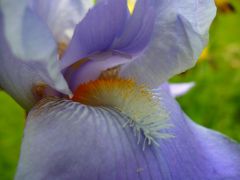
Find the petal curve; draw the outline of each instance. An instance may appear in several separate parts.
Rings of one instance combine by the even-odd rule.
[[[130,126],[123,128],[123,124],[127,121],[127,117],[111,109],[105,108],[96,108],[84,106],[75,102],[56,99],[49,99],[41,102],[29,115],[22,147],[20,160],[16,179],[93,179],[102,179],[106,180],[111,179],[151,179],[155,180],[164,179],[192,179],[196,180],[207,179],[235,179],[239,178],[240,173],[240,146],[234,142],[217,133],[197,125],[192,122],[184,115],[176,102],[171,96],[169,92],[161,92],[166,106],[170,112],[171,121],[175,126],[168,132],[175,135],[175,138],[165,139],[159,140],[160,147],[154,146],[147,146],[143,152],[142,146],[137,144],[137,141]]]
[[[110,47],[114,40],[122,31],[126,22],[128,14],[128,10],[127,5],[125,0],[109,0],[103,1],[97,3],[94,8],[90,10],[82,21],[77,25],[72,39],[67,50],[62,59],[62,69],[64,69],[81,59],[98,52],[107,51],[109,47]]]
[[[141,84],[146,84],[153,88],[155,88],[172,76],[182,72],[194,66],[202,50],[205,46],[208,40],[208,29],[216,13],[216,8],[213,0],[182,0],[178,1],[174,0],[173,1],[165,0],[162,1],[158,0],[156,6],[158,14],[151,43],[145,53],[136,60],[129,64],[126,64],[121,71],[121,76],[128,77],[133,77]]]
[[[132,15],[130,15],[127,6],[126,0],[105,0],[103,1],[98,1],[96,6],[88,12],[85,18],[77,26],[69,46],[62,59],[62,69],[68,68],[72,64],[87,58],[92,59],[91,56],[95,56],[94,61],[91,61],[91,65],[87,64],[83,67],[77,70],[81,77],[79,76],[78,80],[74,79],[77,85],[83,81],[94,80],[102,72],[117,65],[123,64],[133,60],[140,54],[141,54],[148,44],[151,38],[156,13],[155,13],[152,2],[148,0],[139,0],[136,5],[136,7]],[[106,54],[111,54],[112,57],[108,57],[100,62],[97,60],[102,58]],[[83,76],[87,73],[87,77]],[[118,55],[122,56],[120,59]]]
[[[57,59],[57,55],[56,44],[47,28],[33,12],[23,5],[25,1],[24,1],[16,6],[16,2],[1,0],[0,17],[0,22],[1,26],[0,31],[0,49],[1,55],[0,59],[2,64],[0,68],[0,86],[13,96],[24,108],[28,109],[33,105],[35,101],[31,91],[34,85],[38,83],[45,83],[54,89],[65,94],[69,94],[71,93],[60,71],[59,63]]]
[[[93,5],[94,4],[92,0],[85,1],[83,0],[50,0],[52,1],[46,0],[30,0],[29,3],[30,7],[43,19],[50,29],[54,36],[56,41],[60,43],[61,42],[68,43],[71,38],[71,34],[72,35],[76,24],[80,22],[87,12]]]

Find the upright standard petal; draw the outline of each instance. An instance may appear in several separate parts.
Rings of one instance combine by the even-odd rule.
[[[52,1],[46,0],[30,0],[29,3],[30,7],[44,20],[49,27],[52,32],[54,36],[56,41],[63,43],[68,43],[72,36],[74,31],[75,26],[80,22],[87,12],[94,4],[92,0],[50,0]]]
[[[0,59],[1,63],[0,72],[0,86],[9,93],[25,108],[30,108],[34,103],[34,98],[32,92],[33,86],[39,83],[44,83],[60,92],[67,94],[70,94],[67,84],[60,71],[59,63],[57,60],[56,44],[47,28],[33,12],[23,5],[25,2],[17,3],[12,0],[10,1],[0,0],[0,15]]]
[[[192,67],[195,63],[208,40],[208,30],[216,12],[216,8],[213,0],[171,0],[173,1],[165,0],[156,0],[157,3],[155,7],[158,14],[154,29],[153,35],[151,43],[143,55],[131,63],[124,66],[121,71],[121,75],[125,77],[134,77],[139,83],[143,83],[155,88],[157,86],[168,79],[169,77],[182,72]]]
[[[178,105],[171,96],[169,92],[161,92],[166,107],[169,111],[170,115],[170,121],[174,126],[165,132],[173,134],[175,138],[163,139],[159,140],[159,147],[154,145],[146,146],[144,151],[141,143],[137,145],[137,140],[131,127],[123,127],[129,119],[124,115],[112,109],[104,108],[95,108],[82,105],[78,103],[65,100],[51,99],[44,100],[31,111],[28,117],[16,179],[36,180],[41,179],[89,179],[93,180],[98,179],[102,180],[139,179],[151,179],[155,180],[164,179],[191,179],[195,180],[216,179],[238,179],[240,176],[240,146],[234,142],[217,133],[199,126],[190,121],[182,112]]]
[[[105,0],[101,1],[97,1],[95,8],[91,9],[82,21],[77,26],[73,37],[62,59],[62,69],[69,69],[66,71],[70,72],[75,71],[74,73],[76,78],[70,78],[77,85],[85,81],[94,80],[105,70],[127,63],[135,59],[140,54],[141,54],[148,44],[151,38],[156,13],[155,13],[152,2],[148,0],[139,0],[136,5],[136,8],[131,16],[129,12],[126,0]],[[73,64],[81,61],[84,57],[84,63],[80,63],[82,67],[78,68],[74,67],[74,68],[68,67]],[[69,77],[69,72],[64,76]],[[105,55],[106,59],[102,59]]]
[[[85,58],[90,55],[98,52],[107,51],[111,46],[115,38],[119,36],[123,29],[128,15],[128,10],[126,0],[107,0],[97,3],[94,8],[89,11],[84,19],[77,25],[72,39],[67,50],[62,59],[62,67],[63,69],[83,58]]]

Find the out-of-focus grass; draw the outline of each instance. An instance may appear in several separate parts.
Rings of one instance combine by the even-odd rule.
[[[20,146],[22,135],[23,128],[24,124],[24,112],[22,108],[20,107],[7,95],[4,92],[0,91],[0,179],[3,180],[9,180],[13,179],[15,172],[20,151]]]
[[[176,77],[172,80],[175,82],[190,81],[195,81],[196,85],[191,91],[182,97],[178,98],[178,102],[179,101],[184,111],[194,120],[200,124],[205,126],[219,131],[231,137],[240,142],[240,95],[239,91],[240,85],[240,67],[238,70],[231,67],[231,64],[225,62],[220,63],[216,62],[218,60],[204,61],[195,68],[179,77]]]
[[[199,62],[195,68],[172,79],[173,82],[195,81],[197,86],[184,96],[178,99],[183,109],[192,119],[201,124],[208,127],[219,131],[239,141],[240,142],[240,67],[240,20],[240,5],[239,1],[233,0],[232,3],[237,11],[233,13],[219,14],[218,15],[211,30],[211,39],[209,47],[209,53],[205,60]],[[0,180],[8,180],[13,179],[17,164],[20,148],[20,144],[23,131],[25,113],[9,96],[2,92],[0,92]]]

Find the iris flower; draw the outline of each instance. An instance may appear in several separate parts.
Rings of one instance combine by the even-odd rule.
[[[238,144],[222,135],[198,125],[191,121],[184,113],[171,95],[166,81],[172,76],[184,71],[193,66],[208,41],[208,33],[209,27],[215,15],[215,6],[213,0],[137,0],[133,13],[130,13],[125,0],[97,0],[95,5],[90,1],[68,0],[0,0],[0,87],[7,92],[28,112],[17,173],[15,178],[19,180],[61,179],[104,180],[167,179],[240,179],[240,148]]]

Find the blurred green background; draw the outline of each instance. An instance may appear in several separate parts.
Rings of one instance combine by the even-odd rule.
[[[171,82],[185,82],[194,81],[197,85],[189,92],[178,99],[184,111],[195,121],[205,126],[219,131],[227,135],[240,142],[240,85],[240,1],[238,0],[229,1],[225,0],[217,0],[218,8],[218,14],[212,26],[210,34],[210,42],[207,49],[200,59],[196,66],[192,69],[182,74],[171,79]],[[0,170],[0,180],[6,180],[13,179],[16,168],[20,150],[20,145],[23,132],[25,113],[8,95],[3,92],[0,92]]]

